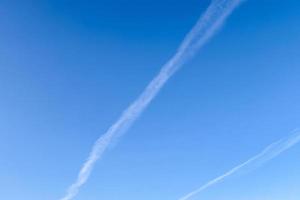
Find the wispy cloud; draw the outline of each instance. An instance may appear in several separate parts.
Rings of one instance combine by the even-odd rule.
[[[245,162],[233,168],[227,172],[220,176],[212,180],[211,180],[202,186],[180,198],[178,199],[181,200],[188,200],[210,187],[219,183],[223,181],[223,180],[239,171],[244,169],[247,167],[253,167],[259,165],[261,165],[272,159],[276,157],[285,151],[289,149],[300,142],[300,131],[295,131],[292,135],[286,138],[284,138],[278,141],[271,144],[258,154],[251,158]]]
[[[108,130],[108,131],[99,138],[94,145],[86,161],[83,165],[79,173],[76,181],[68,188],[66,195],[59,200],[71,200],[76,196],[80,188],[88,179],[96,161],[102,157],[107,148],[113,141],[118,139],[140,115],[145,110],[148,105],[159,92],[164,85],[180,67],[184,64],[212,37],[223,24],[226,19],[239,4],[240,4],[241,0],[213,0],[206,11],[200,18],[194,27],[187,35],[177,50],[174,56],[164,65],[159,73],[149,84],[140,96],[124,111],[120,117]]]

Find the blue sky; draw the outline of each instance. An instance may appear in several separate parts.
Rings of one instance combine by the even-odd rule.
[[[121,112],[136,98],[161,67],[172,55],[183,38],[210,2],[205,0],[179,0],[175,2],[168,0],[122,0],[110,1],[106,0],[40,1],[1,0],[0,5],[0,92],[0,199],[51,200],[62,196],[69,184],[73,182],[93,143],[118,117]],[[300,127],[300,89],[299,46],[300,25],[299,0],[248,0],[232,15],[222,30],[202,50],[169,81],[144,114],[122,139],[104,157],[97,165],[88,183],[84,186],[76,199],[93,200],[104,199],[108,200],[133,199],[151,200],[156,199],[173,200],[194,189],[259,152],[267,145],[290,133],[294,129]],[[300,175],[298,158],[300,147],[296,146],[257,170],[234,176],[222,183],[198,195],[196,199],[294,200],[299,196]]]

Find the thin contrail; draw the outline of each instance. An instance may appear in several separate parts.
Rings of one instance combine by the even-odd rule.
[[[275,142],[268,146],[262,151],[258,154],[251,158],[245,162],[233,168],[224,174],[208,182],[202,186],[180,198],[178,199],[181,200],[188,200],[195,196],[196,195],[210,187],[219,183],[224,180],[224,179],[245,168],[246,167],[252,167],[256,165],[260,165],[276,157],[282,153],[300,142],[300,131],[298,131],[293,134],[287,138],[284,138],[276,142]]]
[[[159,73],[150,83],[138,98],[124,111],[120,117],[108,130],[108,131],[99,138],[94,145],[86,161],[83,165],[78,175],[77,179],[69,188],[65,196],[59,200],[71,200],[76,196],[80,188],[88,179],[96,161],[101,157],[110,144],[122,135],[139,116],[158,93],[164,85],[174,73],[206,43],[215,34],[235,8],[239,5],[242,0],[212,0],[210,5],[193,28],[187,35],[177,50],[174,56],[164,65]]]

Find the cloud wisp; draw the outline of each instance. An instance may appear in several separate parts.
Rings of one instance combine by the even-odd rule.
[[[72,200],[77,194],[81,186],[85,184],[88,179],[95,164],[102,156],[112,142],[117,140],[131,125],[147,107],[159,92],[164,85],[180,67],[184,64],[219,30],[227,18],[240,3],[243,0],[213,0],[205,12],[199,19],[197,23],[187,35],[172,58],[163,66],[158,74],[149,84],[139,97],[124,111],[120,117],[95,143],[87,159],[81,168],[81,169],[75,182],[70,186],[65,195],[59,200]]]
[[[258,154],[251,158],[245,162],[233,168],[227,172],[220,176],[208,182],[197,189],[193,191],[178,199],[179,200],[188,200],[192,198],[196,195],[209,188],[223,181],[228,177],[246,168],[247,167],[252,167],[261,165],[271,160],[300,142],[300,131],[296,131],[295,133],[288,137],[280,140],[271,144]]]

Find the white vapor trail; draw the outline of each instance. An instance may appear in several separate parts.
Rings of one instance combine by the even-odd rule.
[[[178,199],[181,200],[188,200],[192,198],[196,195],[212,186],[213,186],[221,182],[228,177],[247,167],[264,164],[266,162],[276,157],[282,153],[300,142],[300,131],[296,131],[296,132],[287,138],[284,138],[278,141],[271,144],[258,154],[251,158],[245,162],[233,168],[227,172],[220,176],[208,182],[197,189],[191,192],[180,198]]]
[[[148,105],[158,93],[164,85],[174,73],[196,53],[217,31],[222,25],[226,19],[240,3],[243,0],[212,0],[210,5],[193,28],[187,35],[177,50],[174,56],[164,65],[159,73],[149,84],[139,97],[124,111],[120,117],[95,143],[86,161],[83,165],[79,173],[76,181],[68,188],[66,195],[59,200],[71,200],[76,196],[80,188],[87,180],[97,160],[100,159],[110,144],[115,140],[121,136],[140,115],[145,110]]]

